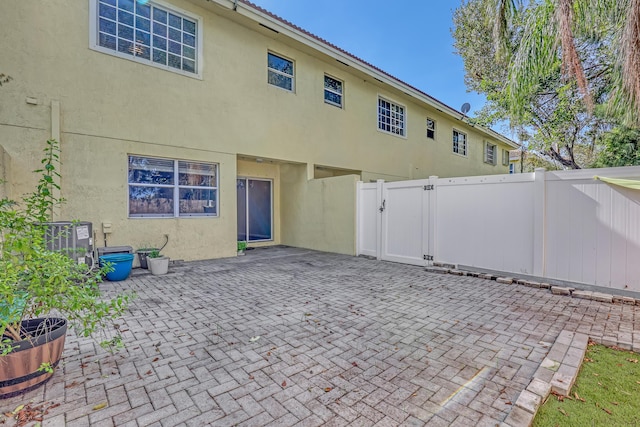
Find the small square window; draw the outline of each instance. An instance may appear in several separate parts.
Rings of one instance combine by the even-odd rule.
[[[467,136],[463,133],[453,129],[453,152],[460,155],[467,156]]]
[[[427,134],[427,138],[434,139],[435,139],[435,134],[436,124],[434,120],[430,118],[427,118],[426,121]]]
[[[292,61],[271,53],[268,53],[268,83],[289,91],[294,91],[294,65]]]
[[[489,164],[495,165],[496,164],[497,156],[496,151],[497,153],[497,148],[495,144],[492,144],[488,142],[485,142],[485,157],[484,161]]]
[[[324,77],[324,97],[325,103],[336,106],[342,108],[343,96],[343,82],[326,75]]]

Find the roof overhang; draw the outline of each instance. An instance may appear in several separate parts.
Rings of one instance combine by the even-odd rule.
[[[344,50],[330,43],[246,0],[187,0],[202,6],[208,4],[219,6],[214,9],[210,8],[214,12],[246,26],[251,20],[257,24],[255,30],[273,38],[285,37],[297,43],[334,60],[352,72],[359,73],[372,78],[384,87],[389,87],[412,98],[418,103],[424,104],[458,121],[513,148],[520,148],[519,144],[491,129],[473,123],[461,112],[447,105],[424,92],[406,83]]]

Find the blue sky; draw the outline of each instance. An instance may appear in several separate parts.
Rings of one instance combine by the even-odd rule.
[[[461,0],[412,0],[398,1],[362,0],[251,0],[252,2],[369,62],[398,78],[416,87],[459,111],[464,102],[471,103],[471,114],[482,107],[485,101],[481,95],[467,92],[464,82],[464,72],[462,59],[454,51],[451,33],[453,11],[461,4]]]

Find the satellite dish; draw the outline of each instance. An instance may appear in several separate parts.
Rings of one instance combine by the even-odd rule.
[[[471,105],[469,103],[465,103],[461,106],[461,110],[464,116],[465,115],[470,111]]]

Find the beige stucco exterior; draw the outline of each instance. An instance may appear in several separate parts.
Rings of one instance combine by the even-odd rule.
[[[441,105],[362,63],[240,2],[235,12],[230,0],[164,0],[163,4],[199,17],[202,51],[200,77],[190,77],[90,49],[90,0],[23,0],[19,2],[0,2],[2,21],[2,71],[14,79],[0,89],[0,176],[7,181],[0,190],[15,198],[31,189],[37,178],[29,172],[38,167],[44,142],[50,137],[62,141],[62,195],[67,201],[58,218],[93,221],[97,244],[140,246],[163,243],[163,234],[171,236],[165,254],[178,259],[203,259],[235,255],[236,235],[236,176],[273,179],[273,240],[262,244],[285,244],[355,254],[355,180],[389,180],[508,173],[508,166],[487,164],[483,160],[484,141],[491,141],[499,150],[513,148],[505,138],[473,126]],[[131,155],[217,163],[219,168],[219,213],[217,217],[177,218],[128,218],[127,156]],[[379,95],[406,107],[406,136],[400,137],[377,130],[377,104]],[[291,92],[267,84],[267,51],[292,59],[295,64],[295,91]],[[323,80],[325,73],[344,82],[344,109],[323,103]],[[452,153],[452,129],[467,133],[468,156]],[[426,138],[425,121],[428,116],[437,122],[435,139]],[[112,232],[105,237],[100,231],[102,222],[112,223]],[[259,22],[276,29],[278,34],[260,26]]]

